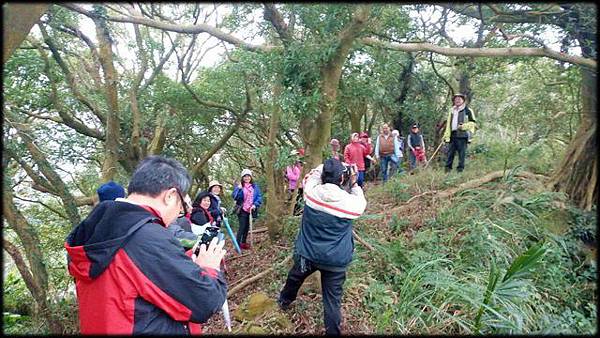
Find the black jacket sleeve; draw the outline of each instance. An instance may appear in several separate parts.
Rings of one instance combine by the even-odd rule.
[[[193,209],[195,210],[191,213],[190,218],[191,222],[197,225],[203,225],[207,223],[208,222],[208,218],[202,210],[198,209]]]
[[[151,284],[147,283],[138,286],[139,292],[144,299],[160,308],[176,320],[201,323],[205,322],[215,313],[220,310],[226,298],[227,286],[222,272],[211,269],[202,269],[185,254],[182,247],[168,230],[158,224],[150,223],[134,234],[125,248],[126,252],[143,275],[147,277]]]

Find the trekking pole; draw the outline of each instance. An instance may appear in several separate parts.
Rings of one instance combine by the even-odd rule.
[[[228,219],[227,217],[223,217],[223,222],[230,237],[234,245],[235,250],[239,253],[237,254],[241,254],[241,250],[237,241],[229,224]]]
[[[444,143],[444,141],[442,140],[433,154],[430,158],[428,162],[427,160],[426,163],[424,167],[424,168],[428,168],[427,167],[429,164],[433,159],[441,147]]]
[[[252,210],[250,210],[249,217],[249,243],[251,247],[253,245],[252,241],[253,219],[252,214]]]
[[[223,302],[222,310],[225,324],[228,330],[228,332],[231,332],[231,319],[228,304],[228,302],[226,298],[224,304]]]

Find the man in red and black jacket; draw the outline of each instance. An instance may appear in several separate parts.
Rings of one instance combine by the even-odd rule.
[[[149,156],[138,165],[129,185],[127,199],[120,198],[114,201],[104,201],[97,205],[90,215],[68,235],[65,245],[68,255],[68,272],[75,278],[79,312],[80,330],[82,334],[188,334],[201,332],[200,323],[204,323],[215,313],[220,310],[226,298],[227,286],[218,265],[225,254],[224,241],[217,243],[216,237],[208,246],[202,245],[195,262],[187,255],[177,239],[166,228],[185,207],[183,197],[190,186],[190,178],[184,167],[177,161],[159,156]]]

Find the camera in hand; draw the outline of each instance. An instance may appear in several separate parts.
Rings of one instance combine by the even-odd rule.
[[[199,252],[201,244],[205,244],[208,249],[209,242],[210,243],[211,242],[213,238],[219,236],[220,240],[223,236],[219,227],[211,226],[207,226],[201,234],[199,235],[198,244],[194,253],[197,256]]]
[[[353,183],[352,176],[357,174],[356,173],[355,166],[344,163],[343,162],[344,169],[342,174],[343,178],[343,182],[341,186],[345,191],[350,192],[352,188]]]

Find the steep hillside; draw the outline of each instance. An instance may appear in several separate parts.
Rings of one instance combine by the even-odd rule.
[[[399,334],[469,334],[479,330],[483,333],[588,332],[596,327],[595,305],[595,215],[568,206],[564,196],[546,191],[544,185],[545,177],[517,169],[484,173],[475,169],[447,174],[438,169],[428,169],[413,175],[398,176],[384,185],[378,182],[369,182],[365,189],[368,202],[367,212],[355,222],[355,258],[348,271],[343,300],[343,332],[350,334],[394,333]],[[229,305],[233,319],[233,331],[239,333],[294,334],[324,334],[320,291],[311,277],[290,310],[282,313],[274,304],[291,264],[289,259],[300,220],[295,216],[286,221],[286,235],[276,243],[270,244],[265,231],[254,234],[254,249],[239,256],[229,249],[227,278],[230,290]],[[542,243],[538,262],[533,260],[509,283],[500,283],[484,302],[492,267],[502,276],[512,263],[536,243]],[[225,333],[222,316],[216,315],[205,327],[208,334]],[[245,285],[245,281],[261,273],[258,279]],[[260,220],[255,227],[260,231]]]

